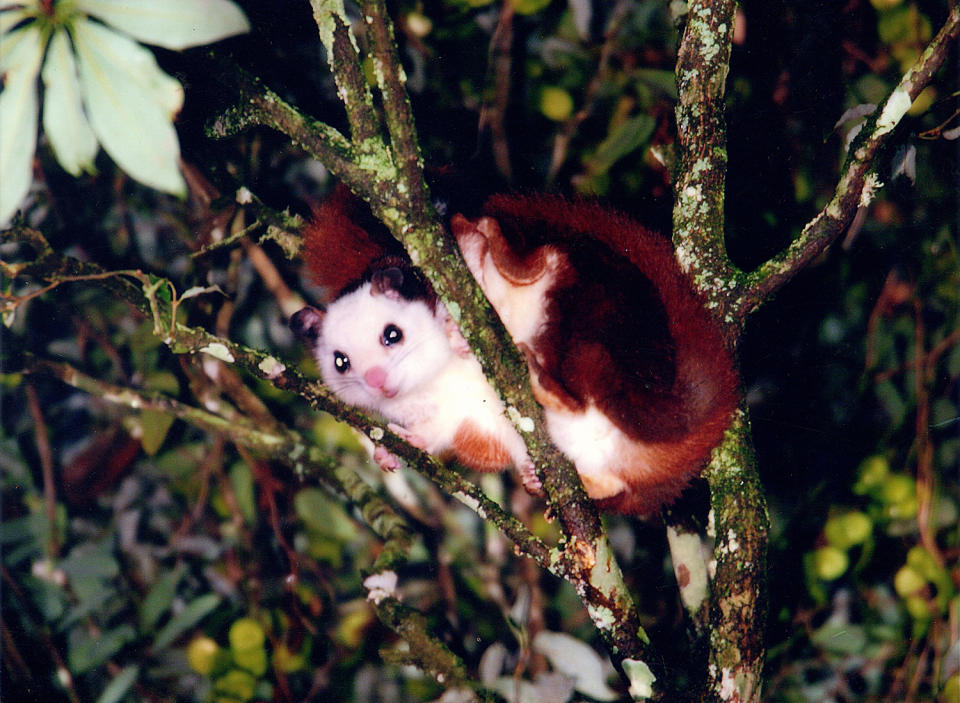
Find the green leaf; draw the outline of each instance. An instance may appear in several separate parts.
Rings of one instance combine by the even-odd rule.
[[[893,426],[898,427],[904,420],[907,410],[906,404],[895,384],[888,380],[879,382],[875,385],[874,390],[887,413]]]
[[[112,545],[109,539],[98,543],[88,543],[82,544],[72,549],[68,557],[61,563],[61,567],[71,580],[83,578],[91,578],[108,579],[116,577],[120,572],[120,567],[113,555]]]
[[[840,624],[828,623],[814,632],[811,638],[812,642],[825,650],[838,654],[849,655],[856,655],[862,653],[867,644],[868,640],[864,626],[846,623]]]
[[[122,699],[130,689],[136,681],[140,670],[139,666],[128,666],[122,670],[119,674],[110,681],[98,699],[96,703],[116,703]]]
[[[158,633],[152,648],[156,651],[164,649],[185,632],[197,624],[208,614],[220,604],[222,598],[213,592],[199,597],[193,600],[183,610],[173,617],[167,625]]]
[[[184,568],[180,567],[160,577],[152,586],[142,604],[140,614],[140,625],[143,632],[149,631],[158,622],[162,615],[170,609],[176,594],[176,589],[184,573]]]
[[[45,515],[39,511],[20,517],[6,520],[0,524],[0,544],[6,545],[35,540],[38,546],[42,546],[48,532],[48,524]]]
[[[229,474],[231,485],[241,514],[248,524],[256,524],[256,511],[253,478],[251,468],[244,462],[239,462],[232,467]]]
[[[638,82],[644,83],[657,89],[673,100],[677,100],[676,76],[673,70],[642,69],[637,69],[634,74]]]
[[[125,624],[104,632],[95,638],[87,632],[86,625],[80,625],[71,631],[68,640],[68,665],[70,672],[74,675],[78,675],[102,664],[119,652],[126,644],[134,640],[136,636],[133,628]]]
[[[544,9],[549,5],[551,0],[510,0],[510,3],[513,7],[516,13],[520,15],[532,15]]]
[[[250,26],[242,10],[232,2],[225,0],[77,0],[77,8],[95,16],[104,22],[137,39],[146,43],[171,49],[182,49],[218,41],[227,37],[248,32]]]
[[[43,116],[43,127],[60,165],[73,176],[79,176],[83,171],[95,173],[93,161],[98,149],[98,143],[83,111],[77,68],[66,31],[60,28],[51,39],[42,72],[42,76],[45,88]]]
[[[647,115],[638,115],[617,125],[598,147],[594,154],[587,158],[587,163],[592,174],[606,173],[615,163],[638,148],[650,138],[656,125],[655,120]]]
[[[142,384],[143,388],[151,391],[161,392],[174,397],[179,393],[180,389],[179,381],[176,375],[171,372],[163,370],[147,373],[143,380]]]
[[[80,601],[69,608],[65,616],[57,625],[58,631],[64,631],[68,629],[75,623],[95,613],[102,612],[104,608],[109,606],[118,596],[117,590],[101,581],[93,582],[93,588],[87,588],[81,596],[74,593]]]
[[[37,80],[44,47],[41,32],[34,25],[30,26],[5,35],[0,43],[0,73],[3,77],[3,89],[0,93],[0,179],[0,228],[7,224],[29,191],[33,173],[33,157],[36,147],[39,105],[38,101]]]
[[[131,40],[89,20],[79,20],[74,24],[73,35],[79,65],[80,85],[91,126],[106,151],[121,168],[141,183],[165,192],[185,196],[186,186],[179,169],[179,146],[172,120],[182,105],[183,89],[176,80],[161,71],[151,53]]]
[[[175,418],[167,413],[154,410],[143,410],[140,414],[140,419],[142,431],[141,445],[145,453],[150,456],[154,456],[162,445]]]

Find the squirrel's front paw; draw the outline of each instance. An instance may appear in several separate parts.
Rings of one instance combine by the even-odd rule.
[[[400,437],[409,444],[422,450],[426,450],[427,446],[426,440],[422,437],[414,432],[394,423],[388,423],[387,428],[389,430]]]
[[[523,487],[531,495],[541,498],[545,497],[545,493],[541,482],[536,473],[535,465],[529,458],[517,467]]]
[[[382,470],[390,472],[397,470],[402,463],[398,457],[382,446],[376,446],[373,453],[373,459]]]

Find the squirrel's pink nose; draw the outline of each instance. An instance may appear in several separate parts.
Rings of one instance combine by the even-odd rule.
[[[364,380],[370,387],[378,389],[382,388],[386,380],[386,372],[382,367],[376,366],[366,371],[364,375]]]

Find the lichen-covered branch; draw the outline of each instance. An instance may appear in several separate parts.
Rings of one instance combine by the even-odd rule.
[[[867,205],[880,183],[869,184],[877,157],[917,96],[927,85],[945,61],[951,45],[960,33],[960,6],[953,1],[946,21],[921,55],[879,107],[867,118],[859,133],[850,146],[835,192],[829,203],[805,226],[800,235],[781,253],[747,276],[733,310],[736,317],[745,318],[810,262],[825,250],[848,228],[859,208]]]
[[[723,327],[729,344],[734,347],[740,332],[740,320],[730,314],[735,286],[740,277],[725,252],[723,204],[727,158],[723,100],[736,6],[731,0],[703,0],[689,3],[688,19],[678,54],[677,75],[679,99],[677,109],[679,164],[675,187],[674,238],[680,260]],[[711,491],[711,516],[717,539],[714,550],[715,572],[707,601],[704,593],[687,592],[685,602],[697,624],[708,614],[709,655],[705,697],[710,700],[758,701],[764,657],[763,638],[765,625],[767,513],[754,459],[746,412],[738,414],[705,474]],[[679,527],[671,544],[678,565],[698,567],[695,557],[680,550],[692,536],[682,539]]]
[[[726,255],[724,235],[724,196],[727,160],[724,102],[736,3],[731,0],[702,0],[688,3],[687,24],[679,47],[676,73],[678,88],[678,102],[675,110],[678,135],[678,163],[674,185],[673,236],[679,262],[701,292],[707,297],[708,305],[720,320],[724,317],[728,303],[724,283],[731,281],[733,269]]]
[[[717,701],[757,701],[761,699],[762,672],[765,659],[764,633],[767,613],[767,541],[769,528],[766,502],[757,471],[748,416],[745,411],[739,411],[706,474],[711,490],[711,515],[713,519],[715,575],[712,580],[709,619],[709,648],[707,690]]]
[[[373,61],[374,71],[384,104],[384,118],[400,177],[409,189],[409,204],[430,210],[429,196],[423,177],[423,166],[409,98],[405,89],[405,79],[394,39],[394,31],[385,3],[378,0],[362,0],[361,9],[370,39],[370,55]]]
[[[241,68],[224,60],[218,59],[214,61],[223,82],[237,93],[238,99],[236,104],[212,120],[207,127],[208,135],[215,138],[223,138],[235,135],[253,126],[265,126],[287,135],[293,142],[324,163],[331,172],[348,184],[361,182],[364,174],[357,164],[351,142],[334,128],[306,116]]]

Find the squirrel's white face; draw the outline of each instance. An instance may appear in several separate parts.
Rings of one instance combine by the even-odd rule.
[[[411,301],[391,296],[373,293],[371,284],[367,283],[331,304],[323,318],[322,330],[313,349],[325,384],[345,402],[374,410],[382,410],[394,400],[400,401],[432,380],[453,354],[443,323],[436,318],[434,310],[423,301]]]

